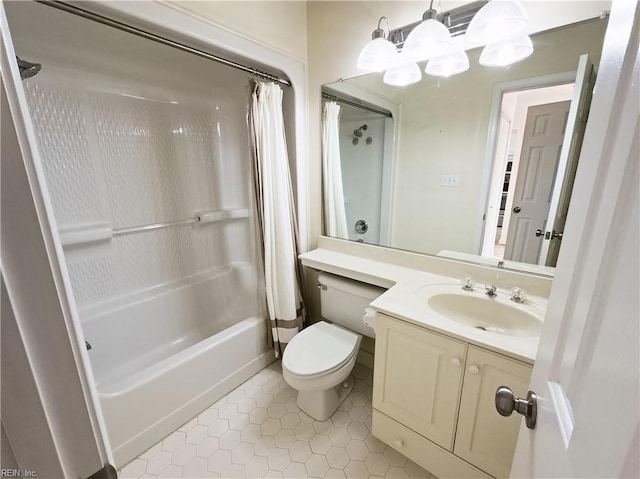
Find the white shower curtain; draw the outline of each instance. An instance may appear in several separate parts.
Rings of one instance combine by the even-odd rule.
[[[276,356],[281,356],[287,344],[303,326],[305,316],[301,293],[302,277],[298,258],[297,231],[288,156],[285,135],[282,103],[283,93],[282,88],[274,83],[254,81],[249,119],[253,146],[255,169],[255,185],[259,219],[262,231],[267,302]]]
[[[348,239],[347,223],[344,200],[339,139],[339,119],[341,107],[335,102],[329,101],[324,103],[323,115],[322,142],[323,184],[325,232],[329,236]]]

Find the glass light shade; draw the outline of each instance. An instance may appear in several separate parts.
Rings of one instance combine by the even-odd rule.
[[[397,61],[397,51],[395,46],[389,41],[383,38],[375,38],[364,47],[359,56],[356,65],[358,69],[368,73],[384,71],[395,66]]]
[[[479,58],[479,63],[484,66],[491,67],[501,67],[513,64],[523,60],[531,55],[534,50],[532,42],[529,36],[525,35],[521,35],[507,40],[485,46]]]
[[[433,19],[429,19],[424,21],[412,30],[405,41],[402,51],[403,56],[413,61],[422,61],[442,54],[450,50],[452,45],[452,39],[449,30],[441,23]]]
[[[420,69],[416,63],[412,62],[405,62],[391,69],[387,70],[383,78],[383,83],[394,86],[407,86],[418,82],[421,80],[422,76]]]
[[[426,64],[425,73],[432,76],[447,77],[461,73],[469,69],[469,60],[465,51],[461,50],[458,50],[432,59]]]
[[[522,32],[526,26],[528,20],[528,16],[526,10],[520,2],[516,0],[492,0],[477,12],[470,23],[466,33],[466,38],[469,42],[479,44],[485,44],[494,43],[505,38],[509,38]]]

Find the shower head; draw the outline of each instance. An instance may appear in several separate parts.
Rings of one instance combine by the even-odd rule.
[[[368,128],[369,127],[365,124],[362,125],[362,126],[355,130],[353,132],[354,135],[359,138],[363,136],[362,130],[366,131]]]
[[[20,72],[20,76],[22,80],[30,78],[36,75],[41,69],[41,64],[37,63],[34,63],[23,60],[16,56],[16,58]]]

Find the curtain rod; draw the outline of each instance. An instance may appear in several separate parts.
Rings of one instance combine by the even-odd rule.
[[[330,94],[323,92],[322,97],[323,100],[334,101],[346,104],[351,106],[382,115],[386,117],[392,118],[393,116],[390,112],[365,105],[352,101]]]
[[[287,86],[291,86],[291,82],[274,75],[203,51],[162,37],[126,24],[61,1],[55,0],[35,0],[39,3],[73,14],[135,35],[204,58],[238,69],[243,71]]]

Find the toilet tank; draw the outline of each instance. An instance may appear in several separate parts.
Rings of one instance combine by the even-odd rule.
[[[317,279],[321,290],[321,314],[324,319],[353,331],[369,337],[375,337],[374,329],[364,324],[363,319],[366,307],[375,299],[387,290],[386,289],[322,272]]]

